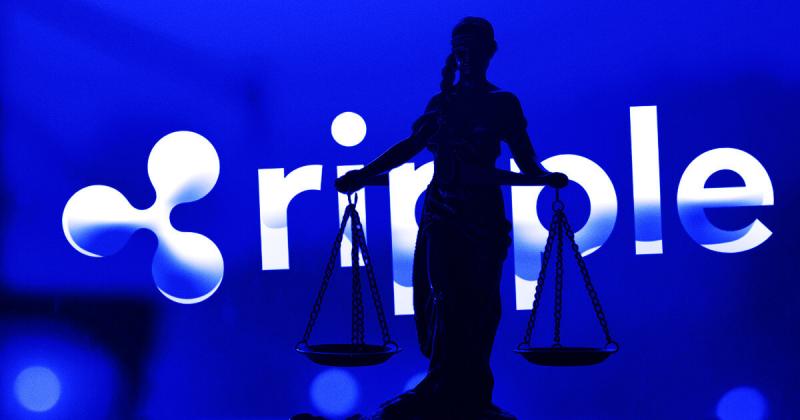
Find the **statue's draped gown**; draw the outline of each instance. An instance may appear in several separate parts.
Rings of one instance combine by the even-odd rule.
[[[500,141],[525,141],[525,145],[516,145],[518,150],[533,150],[527,135],[513,135],[526,129],[526,123],[517,99],[514,95],[487,84],[484,88],[468,91],[456,85],[446,97],[440,93],[432,98],[424,115],[416,121],[414,129],[429,133],[427,147],[434,155],[434,176],[426,191],[414,255],[413,274],[415,319],[421,350],[430,360],[428,374],[414,391],[449,406],[457,405],[467,411],[491,405],[493,380],[489,362],[494,339],[501,315],[500,282],[502,267],[510,242],[511,225],[505,216],[504,204],[500,186],[487,183],[485,171],[493,170],[500,151]]]

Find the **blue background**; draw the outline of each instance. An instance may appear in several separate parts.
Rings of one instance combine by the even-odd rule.
[[[484,16],[494,24],[499,49],[489,70],[489,80],[519,96],[540,158],[571,152],[598,162],[614,183],[619,207],[615,228],[604,246],[587,260],[621,352],[604,364],[584,369],[535,368],[510,352],[521,339],[528,313],[514,310],[513,255],[506,261],[503,282],[504,314],[493,353],[497,403],[523,418],[724,418],[730,403],[740,415],[763,402],[768,418],[791,419],[798,412],[800,288],[796,279],[798,193],[796,164],[800,99],[800,53],[797,48],[796,7],[790,2],[719,1],[593,2],[353,1],[322,2],[98,1],[30,2],[10,0],[0,4],[0,114],[2,129],[0,228],[0,395],[2,416],[48,418],[125,416],[161,418],[285,418],[293,413],[337,411],[311,392],[314,379],[328,372],[295,354],[337,225],[335,165],[366,163],[409,132],[411,124],[436,92],[453,25],[464,15]],[[205,199],[176,208],[171,217],[175,227],[208,235],[225,257],[225,276],[218,292],[204,303],[186,306],[167,301],[153,285],[149,265],[157,242],[151,232],[139,231],[119,254],[97,260],[77,253],[65,240],[60,223],[64,204],[75,191],[92,183],[114,186],[137,208],[147,208],[156,197],[145,172],[148,153],[159,137],[176,130],[192,130],[210,139],[219,153],[222,171],[217,185]],[[681,174],[693,157],[717,146],[739,148],[755,156],[769,172],[776,196],[773,207],[708,210],[709,218],[721,228],[741,228],[757,217],[774,233],[764,244],[741,254],[719,254],[701,247],[688,236],[678,220],[675,195]],[[634,255],[629,106],[658,105],[664,254]],[[291,270],[260,271],[257,168],[292,168],[308,164],[323,164],[323,190],[299,195],[289,208]],[[426,366],[417,348],[412,317],[389,317],[393,334],[406,350],[386,365],[349,371],[342,388],[322,387],[354,396],[347,412],[367,412],[397,392]],[[375,186],[366,193],[370,243],[386,307],[392,308],[388,190]],[[35,415],[23,409],[13,391],[14,376],[27,365],[50,366],[61,379],[61,399],[50,411]],[[574,269],[567,271],[565,339],[590,344],[602,339]],[[348,337],[347,281],[332,285],[315,338]],[[330,136],[331,119],[345,110],[359,113],[367,121],[367,138],[355,148],[340,147]],[[588,201],[576,186],[566,196],[568,212],[576,229],[587,219]],[[741,185],[735,174],[720,173],[708,185]],[[725,394],[738,387],[757,392],[748,394]],[[422,164],[432,157],[425,151],[413,160]],[[539,215],[550,218],[544,201]]]

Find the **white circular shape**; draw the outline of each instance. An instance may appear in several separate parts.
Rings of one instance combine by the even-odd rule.
[[[198,233],[178,231],[174,230],[164,230],[159,237],[159,243],[152,264],[152,274],[157,287],[166,297],[175,302],[183,304],[193,304],[201,302],[207,299],[216,292],[220,285],[224,274],[224,263],[221,253],[212,240]]]
[[[153,146],[148,159],[148,173],[151,181],[156,191],[156,200],[175,205],[199,200],[210,192],[218,180],[220,169],[219,157],[213,145],[205,138],[199,134],[188,131],[177,131],[163,137]]]
[[[359,114],[352,112],[344,112],[335,117],[331,125],[331,133],[335,141],[339,144],[346,147],[350,147],[358,145],[365,138],[367,129],[365,121]]]
[[[31,366],[21,371],[15,379],[14,388],[15,395],[19,403],[28,410],[34,412],[44,412],[53,408],[60,399],[61,389],[61,385],[57,376],[49,368],[38,366]]]
[[[134,232],[141,227],[138,220],[139,210],[135,209],[121,193],[115,189],[102,185],[92,185],[79,190],[70,198],[65,206],[62,216],[62,227],[67,241],[78,251],[85,255],[97,258],[114,254],[123,247]]]
[[[354,377],[348,372],[342,369],[328,369],[316,376],[312,382],[310,389],[310,395],[314,407],[325,415],[336,417],[344,415],[353,410],[358,399],[359,390],[358,385]]]

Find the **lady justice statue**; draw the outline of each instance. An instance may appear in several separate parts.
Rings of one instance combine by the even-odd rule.
[[[452,50],[446,59],[439,91],[431,98],[423,115],[414,122],[411,135],[393,146],[362,169],[349,172],[335,181],[337,190],[346,193],[360,189],[368,179],[404,163],[426,147],[434,156],[434,175],[426,190],[413,261],[413,278],[415,319],[421,351],[430,361],[426,377],[413,389],[387,402],[372,419],[511,419],[515,418],[492,404],[493,377],[490,367],[490,356],[501,313],[500,286],[501,270],[510,242],[511,223],[506,219],[500,186],[503,180],[495,166],[502,140],[508,145],[518,166],[524,174],[540,178],[542,184],[560,188],[569,183],[565,175],[545,171],[539,164],[526,130],[526,121],[517,96],[494,85],[486,79],[488,65],[497,48],[491,24],[483,18],[465,17],[452,30]]]

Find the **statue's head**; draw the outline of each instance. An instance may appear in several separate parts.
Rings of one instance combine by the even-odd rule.
[[[452,32],[452,53],[457,63],[457,68],[463,78],[468,78],[474,76],[482,76],[487,70],[489,63],[497,48],[492,25],[485,19],[478,17],[465,17],[457,23]]]

